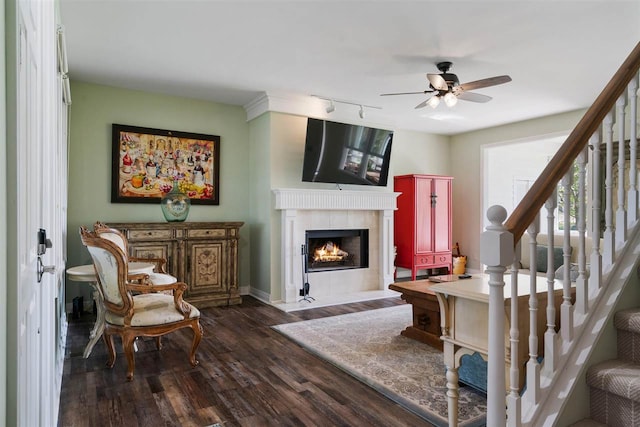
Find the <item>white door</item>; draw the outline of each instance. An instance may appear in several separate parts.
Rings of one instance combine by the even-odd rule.
[[[50,253],[43,253],[44,239],[39,232],[50,218],[55,218],[55,193],[50,192],[50,184],[55,177],[50,155],[57,140],[55,121],[55,38],[53,1],[23,0],[17,2],[17,27],[18,44],[16,86],[16,94],[15,205],[17,280],[17,295],[16,320],[17,324],[16,387],[17,406],[16,411],[16,425],[21,426],[50,426],[56,424],[52,400],[57,400],[53,397],[55,350],[53,346],[55,329],[50,327],[55,320],[51,297],[55,290],[55,275],[45,274],[39,278],[38,270],[56,258]]]

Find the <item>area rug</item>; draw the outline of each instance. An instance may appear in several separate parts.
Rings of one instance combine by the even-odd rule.
[[[298,343],[309,351],[328,361],[436,426],[448,426],[445,369],[442,352],[427,345],[400,335],[400,331],[412,322],[411,305],[398,306],[274,326],[276,330]],[[483,426],[486,420],[486,398],[469,388],[461,388],[459,402],[459,425],[468,427]]]

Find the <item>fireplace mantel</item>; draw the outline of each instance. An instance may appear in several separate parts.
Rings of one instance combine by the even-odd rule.
[[[306,227],[319,228],[325,227],[350,228],[357,227],[359,222],[370,221],[375,213],[373,225],[378,236],[372,236],[372,241],[377,242],[377,246],[369,250],[378,256],[369,258],[378,261],[370,266],[369,276],[353,277],[356,273],[351,273],[351,279],[341,278],[340,282],[347,281],[340,289],[333,287],[330,291],[332,295],[336,292],[354,292],[368,290],[373,286],[377,290],[385,290],[388,284],[393,283],[394,262],[393,239],[393,213],[397,206],[396,199],[400,193],[376,191],[328,190],[301,189],[274,189],[275,209],[281,212],[281,271],[282,285],[281,298],[284,303],[296,302],[302,283],[300,271],[301,255],[300,247],[305,243],[305,231]],[[328,283],[334,280],[329,273],[311,273],[323,275],[316,277],[316,282]],[[317,298],[322,298],[325,291],[321,286],[315,286],[312,282],[312,295],[318,291]],[[313,215],[313,211],[324,211],[327,215]],[[319,224],[315,221],[325,221],[327,224]],[[376,277],[371,277],[374,271]]]
[[[287,189],[275,189],[273,192],[275,196],[275,210],[282,210],[290,209],[301,210],[396,210],[396,199],[400,193],[389,192],[371,191],[331,190]]]

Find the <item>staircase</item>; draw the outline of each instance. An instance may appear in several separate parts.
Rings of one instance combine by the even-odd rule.
[[[539,427],[571,424],[563,420],[564,411],[572,412],[572,423],[580,415],[589,416],[584,401],[589,394],[592,416],[574,426],[640,426],[640,309],[627,310],[631,306],[640,307],[640,281],[636,274],[640,259],[640,207],[638,137],[640,126],[637,107],[639,92],[640,47],[638,43],[508,219],[504,208],[494,205],[486,212],[490,223],[480,240],[481,259],[489,276],[489,330],[487,416],[487,426]],[[540,230],[540,210],[546,208],[547,265],[553,266],[556,215],[564,225],[563,239],[562,302],[557,308],[553,298],[547,298],[546,306],[539,307],[535,288],[531,287],[528,313],[512,306],[508,320],[511,328],[505,330],[504,279],[507,270],[511,270],[511,295],[518,295],[518,269],[522,236],[527,233],[531,265],[536,265],[537,237]],[[571,278],[571,214],[576,216],[574,233],[577,233],[577,278]],[[528,363],[519,367],[518,343],[522,340],[529,340]],[[618,359],[601,361],[608,352],[614,357],[615,344],[609,342],[615,334],[614,325],[618,332]],[[550,296],[557,284],[555,271],[550,267],[546,275]],[[530,316],[529,330],[517,330],[518,316]],[[536,316],[546,316],[545,331],[537,331]],[[524,371],[526,390],[520,395],[520,371]],[[505,382],[505,360],[509,360],[511,367]],[[543,341],[543,352],[538,355],[538,337]],[[575,193],[575,198],[557,196],[558,191],[565,195]],[[581,402],[571,402],[573,396],[582,396]],[[586,379],[591,389],[582,393]],[[535,284],[535,271],[530,282]],[[556,312],[560,321],[556,326]]]
[[[590,403],[591,419],[607,426],[640,426],[640,308],[635,308],[616,312],[614,324],[617,330],[617,342],[618,358],[599,363],[590,367],[587,373],[587,383],[590,388]]]

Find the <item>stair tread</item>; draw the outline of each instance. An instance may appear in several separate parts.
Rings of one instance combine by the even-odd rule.
[[[636,333],[640,333],[640,308],[633,308],[619,311],[615,314],[614,319],[614,324],[617,329],[619,329]]]
[[[592,366],[588,369],[586,379],[589,386],[597,388],[640,403],[640,364],[635,363],[618,359],[613,359]]]

